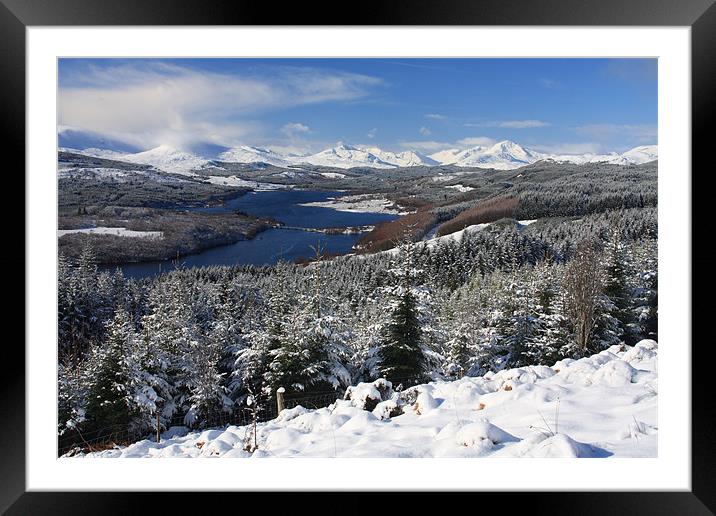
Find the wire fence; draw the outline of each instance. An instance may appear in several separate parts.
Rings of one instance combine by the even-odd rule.
[[[279,416],[276,398],[269,398],[255,407],[241,407],[230,412],[224,411],[216,411],[205,414],[191,425],[187,425],[185,418],[186,414],[177,414],[159,424],[159,428],[132,428],[125,425],[116,425],[84,431],[79,429],[69,430],[58,436],[58,456],[73,455],[82,452],[97,452],[128,445],[144,439],[157,440],[157,429],[160,434],[172,427],[189,427],[195,431],[228,426],[247,426],[253,424],[255,418],[257,423],[269,421]],[[297,394],[286,395],[283,401],[283,409],[291,409],[300,406],[309,409],[317,409],[329,406],[343,397],[344,390],[313,392],[310,396],[301,396]],[[392,378],[393,391],[399,392],[415,385],[429,381],[424,377]]]

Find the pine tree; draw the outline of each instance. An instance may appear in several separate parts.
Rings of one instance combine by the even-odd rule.
[[[649,282],[650,292],[648,296],[648,309],[647,314],[642,326],[643,335],[649,339],[658,340],[658,277],[656,273],[650,276]]]
[[[128,387],[129,381],[129,374],[126,364],[127,353],[132,341],[135,337],[131,322],[126,312],[120,310],[116,314],[109,328],[107,343],[95,345],[89,358],[88,373],[90,379],[86,409],[86,416],[91,430],[98,430],[108,428],[128,427],[134,415],[131,402],[131,395]]]
[[[637,341],[632,328],[633,322],[631,296],[627,278],[629,271],[628,257],[622,236],[622,230],[616,223],[611,229],[605,248],[604,266],[605,276],[603,293],[609,297],[612,304],[610,311],[611,316],[616,320],[617,328],[617,338],[621,339],[628,345],[632,345]]]
[[[189,426],[195,426],[212,422],[226,412],[230,411],[233,404],[232,400],[228,398],[223,374],[219,370],[219,365],[221,358],[221,349],[217,341],[209,340],[202,341],[196,340],[190,340],[188,354],[185,363],[186,387],[188,391],[187,401],[188,409],[184,419],[185,423]]]
[[[447,377],[458,379],[466,375],[470,368],[470,345],[472,341],[471,326],[464,322],[457,325],[454,330],[450,335],[450,339],[446,343],[445,364],[443,367],[443,372]]]
[[[61,361],[58,365],[58,435],[62,435],[66,432],[75,429],[80,428],[85,420],[86,388],[86,375],[83,375],[83,367],[87,361],[86,358],[84,361],[65,365]]]
[[[289,331],[281,346],[272,351],[273,359],[267,379],[272,388],[284,387],[289,392],[318,392],[347,386],[350,382],[351,376],[345,365],[348,353],[341,330],[342,322],[327,310],[321,273],[322,269],[322,252],[320,245],[315,248],[316,260],[311,265],[311,293],[300,297],[298,305],[291,312]]]
[[[419,318],[416,293],[413,287],[416,278],[420,272],[415,268],[414,245],[405,239],[400,245],[398,263],[393,269],[392,273],[396,283],[392,290],[392,300],[389,306],[390,320],[383,329],[381,345],[378,352],[380,375],[391,381],[400,380],[409,380],[418,381],[426,376],[426,360],[423,347],[423,334]]]
[[[569,331],[567,325],[567,319],[564,313],[564,295],[561,283],[561,266],[548,262],[539,262],[529,276],[530,280],[529,291],[533,299],[532,308],[534,319],[534,330],[525,347],[525,360],[528,364],[541,365],[550,365],[562,358],[565,350],[569,343]]]

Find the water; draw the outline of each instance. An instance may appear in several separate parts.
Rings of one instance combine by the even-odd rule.
[[[279,259],[290,261],[314,255],[312,247],[320,243],[326,254],[344,254],[350,251],[362,234],[331,234],[293,229],[272,228],[258,234],[255,238],[209,249],[179,258],[178,262],[171,260],[121,264],[107,269],[120,268],[125,276],[136,278],[149,277],[172,270],[178,266],[191,267],[244,264],[263,265],[275,264]],[[299,206],[304,203],[324,201],[331,197],[347,195],[343,192],[330,191],[274,190],[251,192],[230,200],[219,206],[186,209],[211,213],[222,213],[239,211],[261,217],[270,217],[292,227],[314,229],[371,225],[384,221],[395,220],[398,216],[390,214],[342,212],[328,208]]]

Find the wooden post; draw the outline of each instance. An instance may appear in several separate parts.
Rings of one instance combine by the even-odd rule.
[[[277,406],[277,412],[279,415],[284,408],[284,396],[285,390],[283,387],[279,387],[276,392]]]
[[[156,442],[160,444],[160,412],[158,404],[156,407]]]

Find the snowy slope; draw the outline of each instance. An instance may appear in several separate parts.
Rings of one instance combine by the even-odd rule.
[[[637,164],[650,162],[658,159],[658,147],[655,145],[651,145],[647,146],[639,146],[623,153],[616,158],[610,161],[611,163],[624,164]]]
[[[464,149],[453,148],[440,151],[434,153],[429,155],[429,158],[440,164],[447,165],[456,163],[459,159],[459,157],[464,151]],[[473,150],[477,152],[478,150],[483,148],[481,147],[474,147]]]
[[[142,152],[134,153],[125,153],[112,150],[96,148],[76,149],[63,147],[59,149],[61,151],[125,162],[152,166],[162,171],[187,175],[193,175],[192,171],[201,169],[207,166],[212,161],[188,152],[182,151],[166,145],[162,145]]]
[[[77,149],[64,147],[60,147],[59,151],[83,155],[88,156],[108,159],[113,160],[119,160],[127,154],[122,152],[107,149],[95,148]]]
[[[379,158],[383,162],[399,167],[428,166],[433,166],[438,164],[438,162],[431,158],[415,151],[406,151],[395,153],[389,151],[385,151],[377,147],[373,147],[364,149]]]
[[[113,158],[129,162],[151,165],[166,172],[171,172],[192,175],[191,171],[203,168],[210,163],[210,160],[202,158],[192,153],[179,150],[167,145],[162,145],[146,151],[132,154],[126,154],[120,157]]]
[[[247,163],[265,163],[276,166],[287,167],[293,163],[291,157],[284,156],[269,149],[247,146],[242,146],[227,150],[218,156],[219,160],[228,162]]]
[[[516,168],[530,164],[540,159],[544,159],[545,155],[525,148],[511,141],[506,140],[489,147],[476,147],[472,149],[468,149],[457,155],[457,159],[454,164],[461,167],[473,167],[503,169],[511,169]]]
[[[451,149],[431,154],[430,158],[444,165],[450,164],[461,167],[493,168],[503,170],[513,169],[533,163],[540,160],[551,160],[581,164],[595,162],[605,162],[623,165],[644,163],[658,159],[658,149],[656,145],[637,147],[623,153],[593,154],[552,154],[539,152],[522,146],[506,139],[490,147],[478,146],[466,150]]]
[[[642,146],[631,149],[623,153],[592,154],[572,155],[547,155],[549,159],[557,161],[563,161],[581,164],[588,163],[604,162],[621,165],[630,165],[646,163],[658,159],[658,148],[655,144],[648,146]]]
[[[336,147],[327,149],[317,153],[297,158],[295,162],[315,165],[342,168],[361,167],[384,168],[393,168],[396,166],[381,159],[381,158],[366,150],[356,147],[348,145],[340,145]]]
[[[249,428],[236,426],[188,433],[177,426],[166,433],[160,443],[144,440],[129,446],[85,455],[93,457],[475,457],[656,457],[658,429],[657,342],[645,339],[632,348],[615,346],[596,355],[578,360],[565,359],[551,366],[531,366],[448,382],[433,382],[408,389],[399,394],[388,391],[373,411],[363,410],[365,395],[376,396],[378,384],[362,384],[352,389],[351,400],[341,400],[326,408],[310,410],[299,407],[282,411],[278,418],[258,425],[258,449],[252,453],[243,450]]]

